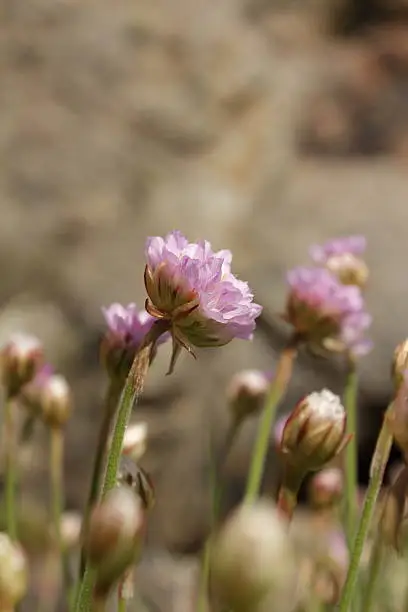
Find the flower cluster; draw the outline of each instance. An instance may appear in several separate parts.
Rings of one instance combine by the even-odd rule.
[[[346,275],[339,265],[336,273],[330,263],[335,258],[347,258],[361,253],[365,246],[365,240],[359,236],[342,239],[336,239],[322,246],[314,246],[311,251],[314,260],[319,265],[292,269],[287,276],[289,291],[284,317],[310,346],[339,351],[345,350],[355,357],[368,353],[372,343],[363,336],[371,324],[371,317],[366,311],[364,297],[359,283],[343,282],[342,273],[349,282],[352,277],[350,269]]]

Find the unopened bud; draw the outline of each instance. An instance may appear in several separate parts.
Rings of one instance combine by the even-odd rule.
[[[342,470],[333,466],[332,468],[326,468],[316,473],[311,479],[309,483],[309,499],[312,506],[317,509],[322,509],[332,507],[339,503],[342,497],[343,492],[344,480]]]
[[[60,526],[62,544],[65,550],[69,550],[73,549],[79,544],[81,535],[82,523],[82,519],[80,514],[76,512],[69,512],[67,511],[62,514]]]
[[[124,573],[135,561],[139,553],[142,544],[145,522],[145,514],[142,501],[129,487],[121,486],[109,492],[103,501],[98,504],[93,510],[90,517],[88,531],[85,538],[84,549],[86,555],[96,574],[96,591],[100,594],[107,594]]]
[[[361,259],[351,253],[343,253],[343,254],[331,256],[326,262],[326,267],[334,274],[335,274],[342,284],[347,285],[356,285],[362,289],[366,286],[369,276],[369,272],[367,264]]]
[[[255,415],[262,410],[270,384],[269,378],[264,372],[256,370],[244,370],[234,375],[227,389],[227,398],[232,417],[235,421],[239,422],[252,415]]]
[[[402,342],[395,348],[393,358],[391,370],[392,379],[397,390],[404,381],[405,372],[408,372],[408,338]]]
[[[322,468],[339,454],[350,439],[346,434],[346,413],[339,397],[325,388],[320,392],[315,392],[309,395],[299,402],[290,415],[283,431],[281,449],[286,465],[302,479],[308,471],[316,471]]]
[[[294,554],[285,523],[281,520],[273,503],[265,501],[259,501],[252,505],[243,505],[233,512],[216,536],[211,548],[210,583],[211,594],[219,606],[234,612],[249,612],[255,610],[267,600],[272,604],[270,609],[278,609],[282,612],[287,609],[292,609],[297,585],[297,570],[294,558]],[[283,602],[291,603],[291,607],[285,608]]]
[[[408,493],[408,468],[403,465],[400,469],[393,482],[388,489],[383,506],[379,523],[379,529],[381,538],[384,544],[392,547],[398,552],[402,552],[402,529],[405,513],[406,501]]]
[[[118,483],[130,487],[142,500],[145,510],[151,510],[155,504],[155,491],[153,483],[148,473],[139,465],[130,458],[126,456],[122,456],[120,466],[118,478]]]
[[[52,375],[42,391],[41,406],[42,410],[41,415],[45,423],[51,427],[63,427],[66,423],[70,416],[72,411],[72,398],[70,388],[65,378],[60,375]]]
[[[39,340],[34,336],[22,334],[16,334],[11,337],[9,342],[3,347],[0,353],[1,380],[9,397],[17,395],[23,386],[33,378],[43,362],[43,348]]]
[[[399,386],[391,409],[387,410],[386,418],[388,427],[392,434],[396,443],[399,447],[404,455],[408,458],[408,371]]]
[[[146,450],[147,444],[148,426],[146,422],[139,422],[128,426],[125,433],[122,451],[122,455],[129,457],[136,462],[143,456]]]
[[[27,560],[23,550],[19,544],[11,540],[8,535],[4,533],[0,533],[0,610],[7,612],[14,610],[15,606],[22,600],[26,593],[28,580]]]

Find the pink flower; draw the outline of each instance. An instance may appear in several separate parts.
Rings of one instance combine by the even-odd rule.
[[[253,302],[253,295],[247,283],[236,278],[231,271],[232,253],[226,250],[214,252],[209,242],[190,243],[180,232],[175,231],[164,237],[152,237],[147,240],[145,253],[146,257],[145,284],[149,298],[146,305],[148,312],[155,317],[168,320],[175,343],[191,350],[190,346],[206,347],[226,345],[234,338],[251,339],[255,326],[255,320],[261,312],[262,307]]]
[[[325,268],[309,267],[299,267],[290,271],[287,277],[289,288],[289,293],[286,310],[284,317],[307,342],[332,350],[349,350],[355,355],[365,354],[371,347],[371,343],[364,338],[364,333],[371,324],[371,316],[366,312],[363,296],[359,287],[352,285],[345,285],[340,282],[337,277]]]
[[[361,256],[364,252],[366,248],[366,237],[359,235],[351,236],[333,239],[321,245],[312,245],[310,248],[310,255],[314,262],[318,264],[326,264],[330,258],[345,255]]]

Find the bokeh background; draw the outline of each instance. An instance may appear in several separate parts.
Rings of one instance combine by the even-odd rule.
[[[165,377],[170,349],[161,351],[136,418],[148,419],[151,438],[144,464],[154,479],[158,501],[151,520],[148,549],[140,570],[142,588],[155,611],[189,612],[197,566],[196,555],[209,526],[207,431],[214,430],[220,444],[228,422],[224,394],[229,376],[239,368],[258,367],[272,372],[286,332],[276,318],[284,303],[286,268],[306,261],[309,244],[338,235],[361,232],[367,236],[371,283],[367,298],[374,320],[375,350],[361,364],[361,477],[364,482],[372,441],[389,393],[389,363],[394,345],[408,333],[408,2],[400,0],[0,0],[0,341],[17,329],[36,333],[44,342],[49,359],[70,379],[76,397],[75,415],[69,428],[66,472],[68,509],[83,507],[105,382],[98,360],[98,347],[103,328],[100,307],[115,301],[144,303],[143,250],[145,237],[178,228],[194,240],[205,236],[217,248],[232,249],[236,273],[249,282],[265,310],[253,343],[235,342],[224,349],[200,352],[197,363],[184,354],[173,376]],[[322,385],[341,390],[343,374],[336,365],[301,357],[286,405]],[[256,421],[246,426],[227,465],[231,504],[240,497]],[[28,499],[41,498],[46,488],[45,445],[38,446],[27,482]],[[273,481],[275,464],[272,452],[265,487]]]

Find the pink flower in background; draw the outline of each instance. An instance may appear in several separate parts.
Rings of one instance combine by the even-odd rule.
[[[139,310],[135,304],[131,303],[126,306],[116,303],[112,303],[108,308],[103,307],[102,310],[108,329],[109,334],[114,337],[117,341],[136,346],[140,345],[143,339],[154,323],[154,318],[148,314],[145,310]]]
[[[286,311],[284,317],[306,341],[314,345],[319,345],[332,350],[349,350],[358,355],[364,354],[371,348],[371,344],[364,338],[364,334],[371,323],[371,316],[366,312],[363,295],[359,287],[352,285],[343,285],[335,275],[325,268],[311,267],[297,267],[288,273],[287,278],[289,289]]]
[[[330,258],[346,255],[360,256],[365,252],[366,246],[366,237],[359,235],[351,236],[333,239],[321,245],[312,245],[310,248],[310,255],[314,262],[318,264],[326,264]]]
[[[236,278],[231,271],[232,254],[229,250],[213,251],[208,240],[192,244],[177,230],[164,237],[152,237],[147,240],[145,252],[146,257],[145,282],[148,297],[146,308],[150,314],[160,319],[168,319],[175,343],[191,350],[190,346],[206,347],[226,345],[234,338],[251,339],[255,328],[255,320],[263,309],[253,301],[253,295],[247,283]]]

